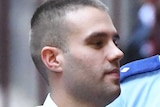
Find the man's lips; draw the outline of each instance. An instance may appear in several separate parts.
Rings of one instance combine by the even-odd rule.
[[[109,71],[111,72],[105,72],[105,75],[109,75],[115,78],[120,78],[120,70],[118,69],[114,69],[114,70]]]

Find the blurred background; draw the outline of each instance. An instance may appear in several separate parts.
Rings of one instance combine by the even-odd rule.
[[[30,20],[35,10],[44,0],[0,0],[0,107],[33,107],[42,104],[48,92],[47,85],[42,77],[37,71],[31,59],[29,48],[29,44],[28,39],[29,41]],[[160,53],[160,8],[160,4],[159,0],[102,0],[109,8],[110,14],[117,29],[120,35],[121,39],[120,44],[120,48],[124,51],[125,55],[121,63],[122,64],[139,59],[151,56]]]

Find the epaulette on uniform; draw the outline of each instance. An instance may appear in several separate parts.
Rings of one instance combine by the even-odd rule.
[[[127,78],[131,76],[133,76],[144,73],[149,72],[150,72],[160,69],[160,56],[158,55],[157,55],[147,58],[131,62],[125,65],[120,68],[120,79],[121,77],[120,81],[123,82],[123,80],[125,80]]]

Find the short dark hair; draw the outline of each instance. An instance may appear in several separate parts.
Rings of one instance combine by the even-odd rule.
[[[41,59],[41,49],[45,46],[53,46],[58,48],[62,50],[62,51],[66,51],[67,49],[67,38],[69,34],[71,27],[70,29],[69,22],[68,24],[66,20],[65,22],[65,17],[66,13],[80,9],[84,7],[88,7],[88,6],[97,8],[104,11],[107,11],[107,9],[105,5],[99,0],[49,0],[51,1],[47,1],[39,7],[37,9],[33,15],[32,19],[31,20],[31,28],[30,43],[31,55],[34,62],[37,68],[47,81],[48,81],[47,74],[48,69],[46,68]]]

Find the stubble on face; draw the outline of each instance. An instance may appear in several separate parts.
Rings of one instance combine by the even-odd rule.
[[[94,59],[93,61],[94,58],[89,55],[89,56],[82,54],[80,54],[81,52],[76,51],[76,53],[67,53],[65,57],[66,57],[65,65],[64,67],[65,71],[63,75],[64,75],[65,87],[68,93],[73,97],[79,101],[86,102],[94,102],[101,101],[102,105],[104,102],[108,103],[108,100],[111,101],[118,96],[120,92],[119,81],[115,82],[116,81],[111,81],[104,73],[104,67],[101,65],[97,65],[97,63]],[[109,96],[116,96],[114,98]],[[114,86],[113,84],[114,82]],[[115,91],[116,90],[118,91]],[[114,95],[113,94],[114,92]],[[110,99],[111,98],[113,99]]]
[[[77,32],[74,32],[74,35],[77,35],[72,37],[72,40],[71,37],[68,45],[69,49],[69,51],[63,55],[65,60],[62,66],[63,66],[63,80],[65,89],[68,94],[72,96],[73,99],[78,101],[85,102],[92,102],[93,104],[98,101],[100,105],[106,103],[104,104],[108,104],[114,100],[120,93],[120,91],[119,80],[113,80],[111,77],[104,73],[105,71],[109,70],[108,67],[112,67],[113,65],[109,62],[106,61],[104,53],[102,50],[99,50],[93,51],[93,49],[84,43],[84,38],[86,37],[83,37],[85,33],[82,33],[86,30],[81,30],[78,26],[82,23],[78,23],[75,27],[76,28],[71,27]],[[77,11],[76,15],[77,15],[83,11],[83,13],[98,13],[101,17],[101,15],[104,16],[104,12],[98,11],[90,7],[88,11],[86,7],[86,9]],[[91,24],[90,22],[89,24],[87,29],[93,28],[90,26]],[[109,21],[104,20],[104,23],[109,22]],[[95,26],[99,26],[98,22],[97,24],[96,22]],[[79,30],[75,29],[79,28]],[[93,16],[96,17],[96,15]],[[108,19],[108,14],[107,17]],[[86,23],[88,22],[83,22]]]

